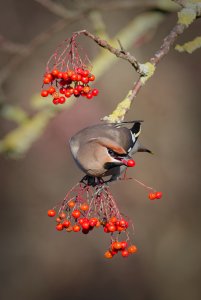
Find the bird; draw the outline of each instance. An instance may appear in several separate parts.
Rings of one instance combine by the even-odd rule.
[[[90,126],[83,129],[70,138],[69,142],[72,155],[77,165],[88,177],[103,178],[110,176],[109,181],[117,180],[127,167],[128,160],[137,152],[143,152],[152,153],[150,150],[140,144],[138,140],[141,130],[141,120],[135,120],[137,121],[132,121],[117,123],[103,123]],[[127,128],[126,126],[132,122],[132,128]]]

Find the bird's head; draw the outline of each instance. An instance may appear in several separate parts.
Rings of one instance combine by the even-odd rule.
[[[89,143],[91,149],[94,157],[99,163],[103,168],[107,170],[117,166],[125,165],[127,166],[128,159],[132,159],[131,158],[126,151],[122,147],[112,140],[108,138],[105,138],[101,137],[99,138],[95,138],[90,140]]]

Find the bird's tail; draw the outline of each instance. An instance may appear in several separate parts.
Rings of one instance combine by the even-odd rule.
[[[136,134],[135,135],[135,137],[138,137],[141,131],[141,122],[143,121],[134,121],[134,123],[131,129],[130,129],[132,133]]]

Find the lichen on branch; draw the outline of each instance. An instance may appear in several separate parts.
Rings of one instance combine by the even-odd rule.
[[[197,37],[191,41],[187,42],[182,45],[177,44],[175,48],[178,52],[186,52],[190,54],[192,53],[199,48],[201,48],[201,36]]]

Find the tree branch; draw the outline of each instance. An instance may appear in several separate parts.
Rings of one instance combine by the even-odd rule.
[[[83,34],[88,37],[92,39],[94,41],[101,47],[108,50],[109,51],[117,57],[126,60],[134,67],[137,72],[141,74],[139,64],[136,58],[127,51],[120,49],[118,49],[110,45],[107,41],[102,39],[86,30],[82,30],[75,33],[75,35],[78,35]]]
[[[155,71],[156,66],[161,60],[169,51],[171,47],[175,42],[176,40],[184,31],[195,19],[201,15],[201,2],[197,3],[197,5],[193,3],[191,7],[188,1],[188,7],[185,7],[184,1],[175,1],[179,3],[184,6],[178,14],[178,22],[166,37],[163,42],[159,50],[155,52],[154,56],[150,58],[150,59],[147,63],[140,65],[138,64],[140,76],[136,83],[135,82],[133,87],[124,100],[119,103],[114,111],[109,116],[105,116],[102,120],[113,123],[116,122],[122,122],[126,114],[130,109],[133,102],[135,98],[144,84],[145,84],[147,80],[151,78]],[[129,57],[128,62],[132,61],[132,57]],[[123,59],[126,59],[125,55]]]

